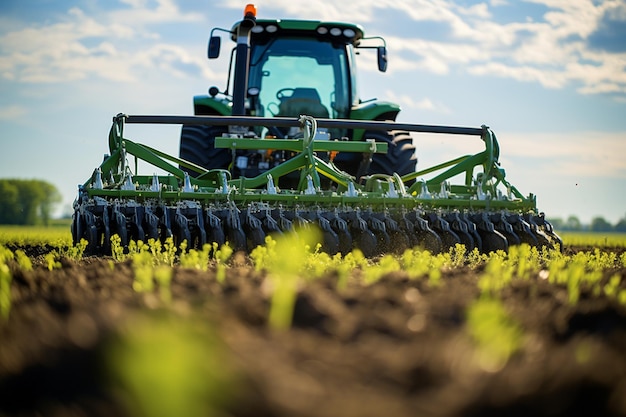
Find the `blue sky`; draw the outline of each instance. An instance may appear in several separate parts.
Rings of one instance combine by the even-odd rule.
[[[626,215],[626,1],[548,0],[511,1],[371,0],[344,2],[326,0],[257,0],[258,17],[348,21],[363,25],[367,35],[386,37],[389,51],[389,70],[384,74],[377,72],[374,54],[366,51],[359,56],[360,90],[363,99],[376,97],[402,104],[399,122],[477,126],[487,123],[497,134],[507,179],[524,194],[536,193],[539,207],[549,217],[577,216],[585,223],[600,214],[613,223]],[[205,93],[212,84],[224,88],[227,62],[206,60],[206,46],[211,27],[229,28],[241,15],[245,2],[228,0],[217,2],[185,0],[3,0],[0,9],[0,177],[46,179],[62,192],[64,201],[58,212],[70,212],[78,184],[86,180],[108,150],[107,138],[112,116],[120,112],[131,114],[192,114],[192,95]],[[480,141],[472,137],[414,136],[421,167],[480,149]],[[127,137],[177,155],[179,126],[127,126]]]

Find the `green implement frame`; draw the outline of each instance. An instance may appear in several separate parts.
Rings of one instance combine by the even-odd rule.
[[[118,114],[114,117],[109,136],[110,154],[81,187],[78,193],[85,199],[99,198],[144,201],[152,199],[167,203],[190,200],[205,204],[233,201],[236,205],[257,202],[275,203],[285,207],[296,205],[390,207],[437,209],[480,210],[504,210],[521,213],[537,213],[535,195],[524,196],[505,179],[505,172],[499,165],[499,147],[495,134],[487,127],[476,128],[330,119],[317,119],[307,116],[297,118],[265,118],[241,116],[138,116]],[[303,131],[303,139],[278,139],[235,137],[215,138],[215,147],[232,149],[233,155],[239,149],[257,150],[270,149],[294,152],[295,156],[255,177],[232,178],[230,171],[222,169],[207,169],[124,137],[124,124],[142,124],[230,125],[254,127],[272,126],[283,127],[300,127]],[[359,182],[352,176],[338,169],[331,160],[320,157],[319,153],[338,152],[355,152],[365,154],[384,153],[388,151],[388,143],[369,141],[362,142],[313,139],[318,128],[345,128],[389,131],[399,129],[414,132],[421,132],[479,136],[485,144],[485,149],[477,154],[464,156],[402,176],[377,174],[365,177]],[[277,185],[281,177],[299,171],[300,179],[298,188],[281,190]],[[138,175],[138,165],[141,160],[166,174]],[[450,184],[451,178],[461,175],[465,177],[462,184]],[[198,173],[195,177],[189,176],[182,168]],[[129,165],[129,155],[135,158],[134,169]],[[332,186],[324,190],[324,185],[330,182]]]

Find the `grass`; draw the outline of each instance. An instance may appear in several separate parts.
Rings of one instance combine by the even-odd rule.
[[[559,234],[563,241],[564,247],[573,246],[589,246],[611,248],[626,248],[626,233],[606,232],[602,233],[598,232],[564,232]]]
[[[59,221],[47,226],[32,226],[10,225],[0,225],[0,244],[5,245],[9,244],[26,245],[51,245],[55,247],[64,247],[72,245],[72,239],[70,225],[67,221]]]

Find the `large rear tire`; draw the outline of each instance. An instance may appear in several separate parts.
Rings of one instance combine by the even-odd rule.
[[[377,131],[367,131],[364,135],[364,139],[373,139],[378,142],[384,142],[388,144],[388,152],[385,154],[374,154],[367,174],[386,174],[390,175],[396,173],[403,175],[410,173],[415,172],[417,161],[413,140],[408,131],[393,131],[389,132]]]
[[[206,169],[227,169],[232,159],[230,149],[215,148],[215,138],[223,135],[227,131],[223,126],[188,125],[183,125],[181,132],[180,149],[180,158],[198,165]],[[197,173],[184,167],[180,168],[188,172],[190,176],[195,177]]]

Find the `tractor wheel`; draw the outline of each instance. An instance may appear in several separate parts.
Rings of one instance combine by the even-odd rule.
[[[374,154],[369,170],[369,174],[386,174],[390,175],[396,173],[403,175],[416,171],[417,158],[415,152],[416,148],[413,144],[413,140],[408,131],[393,131],[389,132],[377,131],[367,131],[364,135],[364,139],[373,139],[378,142],[384,142],[388,144],[388,152],[385,154]]]
[[[226,132],[225,128],[220,126],[188,125],[183,125],[181,132],[180,149],[180,158],[198,165],[206,169],[227,169],[231,161],[231,153],[229,149],[215,148],[215,137],[220,136]],[[186,171],[193,177],[197,176],[196,172],[183,167],[180,168]]]

